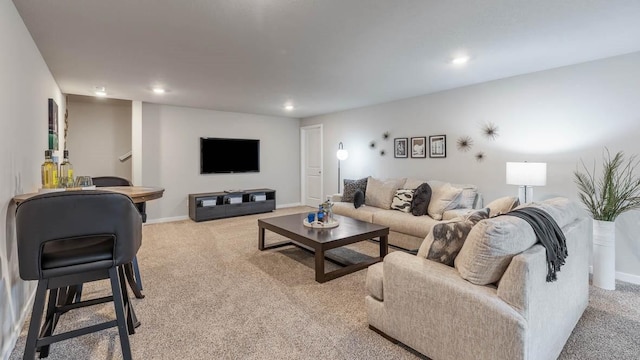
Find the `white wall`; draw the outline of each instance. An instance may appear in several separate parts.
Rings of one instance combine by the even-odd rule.
[[[160,105],[143,103],[142,137],[142,185],[165,187],[163,199],[152,201],[147,204],[147,213],[150,219],[183,217],[188,215],[188,194],[193,193],[220,191],[228,189],[273,188],[276,192],[276,206],[300,203],[300,159],[299,120],[295,119]],[[200,175],[200,137],[218,137],[260,139],[260,173]]]
[[[60,148],[64,146],[63,130],[64,126],[63,116],[65,107],[64,98],[18,13],[11,1],[0,1],[0,106],[2,113],[0,119],[0,221],[0,359],[8,358],[20,330],[26,314],[30,313],[29,301],[35,289],[36,282],[24,282],[19,277],[15,230],[15,205],[12,201],[13,196],[21,193],[36,191],[40,184],[40,166],[44,159],[44,151],[48,146],[48,98],[53,98],[58,105]]]
[[[589,164],[601,159],[603,148],[607,147],[613,152],[624,150],[627,155],[640,154],[640,52],[628,55],[515,77],[424,96],[306,119],[302,121],[302,126],[320,123],[324,124],[325,191],[329,193],[336,191],[337,161],[334,155],[341,140],[351,156],[340,165],[344,178],[357,178],[371,175],[381,177],[412,176],[478,185],[487,202],[503,195],[517,195],[516,186],[505,185],[505,161],[539,161],[548,163],[548,186],[534,188],[534,199],[542,199],[559,195],[577,200],[577,190],[573,180],[573,173],[582,158]],[[617,271],[640,276],[640,211],[622,215],[617,222]],[[394,159],[392,151],[393,137],[429,136],[447,134],[447,157],[443,159]],[[491,121],[499,127],[499,136],[493,141],[482,135],[481,126]],[[462,136],[470,136],[475,143],[469,153],[456,150],[456,140]],[[487,156],[483,162],[476,161],[474,155],[481,151]],[[367,146],[373,139],[379,144],[374,151]],[[389,130],[392,139],[385,141],[380,136]],[[386,149],[388,154],[381,158],[379,149]],[[471,62],[465,71],[474,71]]]
[[[104,176],[116,176],[132,180],[132,162],[131,158],[121,162],[118,158],[131,150],[132,142],[132,108],[131,101],[119,100],[73,95],[68,95],[68,133],[67,148],[70,154],[70,161],[74,167],[75,175]]]

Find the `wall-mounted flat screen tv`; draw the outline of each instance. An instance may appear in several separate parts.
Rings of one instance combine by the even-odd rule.
[[[260,140],[250,139],[210,138],[200,137],[200,162],[201,166],[200,170],[201,174],[259,172],[260,168]]]

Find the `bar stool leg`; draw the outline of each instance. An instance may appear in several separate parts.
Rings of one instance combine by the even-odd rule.
[[[38,284],[31,317],[27,339],[23,356],[23,359],[35,360],[36,346],[45,305],[46,294],[48,285],[48,279],[38,280]]]
[[[45,320],[39,335],[40,338],[48,337],[52,335],[54,331],[58,321],[59,315],[56,310],[56,306],[60,303],[59,302],[60,295],[66,294],[66,291],[60,291],[60,289],[49,289],[49,297],[47,307],[45,314]],[[39,358],[46,358],[49,354],[50,345],[45,345],[37,349],[39,353]]]
[[[121,344],[123,359],[126,360],[132,360],[130,345],[128,335],[127,321],[123,301],[123,297],[124,295],[122,291],[117,267],[109,268],[109,273],[112,290],[114,306],[116,314],[117,325]]]

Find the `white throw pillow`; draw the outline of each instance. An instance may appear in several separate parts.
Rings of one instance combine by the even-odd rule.
[[[367,182],[367,186],[365,194],[365,205],[372,206],[384,209],[390,209],[393,198],[397,189],[399,189],[405,182],[406,178],[381,180],[369,177]]]
[[[463,190],[463,189],[453,187],[450,183],[443,184],[445,185],[433,187],[429,181],[429,183],[432,189],[432,194],[428,209],[428,215],[436,220],[442,220],[442,216],[445,211],[457,208],[460,196]]]
[[[391,209],[398,210],[407,213],[411,212],[411,206],[414,195],[415,190],[409,189],[398,189],[396,191],[391,204]]]

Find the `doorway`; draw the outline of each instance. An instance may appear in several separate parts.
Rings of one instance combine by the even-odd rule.
[[[316,207],[323,202],[323,181],[322,177],[323,171],[323,129],[322,124],[301,127],[301,201],[303,205]]]

